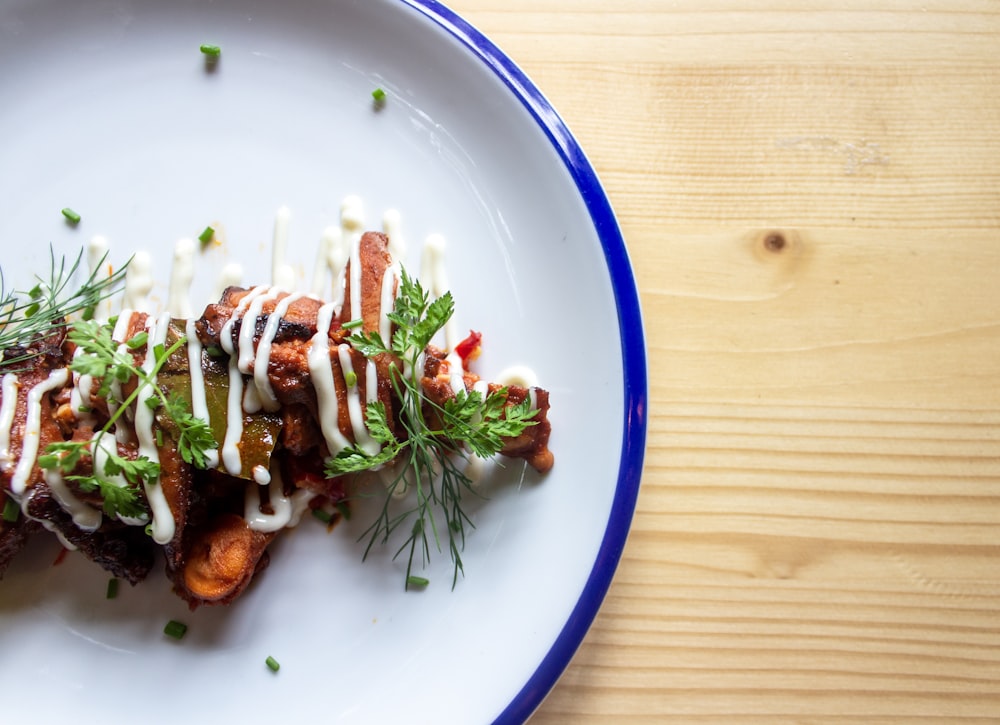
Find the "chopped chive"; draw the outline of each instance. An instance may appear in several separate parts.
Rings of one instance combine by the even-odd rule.
[[[429,579],[422,577],[412,575],[407,578],[407,587],[426,587],[429,583]]]
[[[357,328],[363,325],[363,319],[358,318],[345,323],[341,326],[345,329],[352,329]]]
[[[18,520],[20,512],[20,507],[12,498],[7,498],[3,508],[2,517],[5,522],[12,523]]]
[[[187,630],[187,625],[175,620],[170,620],[165,626],[163,630],[164,634],[175,639],[179,639],[183,638]]]
[[[221,50],[219,46],[211,44],[202,44],[200,47],[200,51],[205,55],[211,58],[217,58],[221,55]]]
[[[144,331],[137,334],[125,343],[130,349],[134,350],[146,345],[148,338],[148,333]]]
[[[372,97],[376,103],[381,103],[385,101],[386,97],[386,92],[380,87],[376,87],[372,92]]]
[[[273,672],[277,672],[280,668],[280,664],[272,656],[268,656],[265,661],[265,663],[269,669]]]
[[[204,230],[199,236],[198,238],[202,245],[205,246],[209,244],[213,240],[215,235],[215,229],[211,226],[207,226]]]
[[[163,433],[161,428],[157,428],[155,432],[156,444],[158,448],[163,448]]]
[[[40,304],[36,302],[28,306],[25,310],[23,314],[26,319],[29,319],[35,315],[40,309]]]
[[[357,383],[357,375],[352,371],[344,371],[344,377],[345,383],[349,388],[354,387]]]
[[[75,225],[79,223],[81,219],[80,215],[72,209],[67,207],[62,209],[62,214],[71,224]]]
[[[40,284],[36,284],[28,293],[29,297],[33,300],[40,299],[42,295],[42,289]]]
[[[144,527],[144,531],[146,535],[151,537],[153,533],[153,526],[152,522],[150,522]]]
[[[328,524],[332,521],[333,517],[330,513],[320,508],[316,508],[312,510],[312,515],[317,519],[326,524]]]
[[[225,356],[225,352],[221,347],[217,346],[210,346],[205,349],[205,353],[210,357],[215,358],[219,358]]]
[[[340,501],[334,504],[335,507],[346,522],[351,519],[351,510],[348,504],[344,501]]]
[[[107,585],[106,596],[107,599],[115,599],[118,593],[119,581],[117,578],[110,578]]]

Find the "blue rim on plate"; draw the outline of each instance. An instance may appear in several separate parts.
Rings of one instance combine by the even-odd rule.
[[[592,167],[566,125],[534,84],[497,46],[455,13],[435,0],[400,0],[443,28],[487,66],[506,84],[543,130],[570,173],[589,212],[603,249],[615,297],[621,336],[624,394],[624,421],[618,479],[608,523],[596,559],[581,596],[551,648],[518,694],[494,722],[499,725],[524,722],[535,710],[562,674],[592,623],[608,590],[626,541],[637,499],[645,447],[647,395],[646,353],[639,299],[626,247],[610,203]]]

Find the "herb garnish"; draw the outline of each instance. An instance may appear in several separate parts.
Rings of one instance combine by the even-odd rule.
[[[347,339],[352,346],[367,357],[391,354],[390,379],[400,404],[398,421],[406,436],[396,439],[384,405],[377,401],[366,406],[366,424],[371,437],[382,445],[380,452],[371,455],[357,446],[347,448],[326,462],[326,475],[334,476],[374,469],[399,459],[379,516],[363,535],[369,538],[366,555],[377,541],[384,544],[398,527],[413,518],[409,536],[395,554],[408,550],[406,588],[424,580],[411,574],[418,547],[425,565],[430,558],[430,538],[440,552],[441,544],[437,513],[443,514],[453,566],[453,588],[460,572],[464,573],[461,552],[464,546],[466,526],[475,527],[462,507],[463,494],[477,495],[471,481],[457,461],[467,461],[470,453],[485,459],[501,451],[504,438],[520,435],[536,414],[528,399],[517,405],[507,405],[507,387],[484,395],[463,390],[440,406],[424,397],[421,382],[425,349],[452,316],[454,305],[450,291],[430,302],[427,291],[403,270],[394,309],[388,316],[395,328],[388,345],[377,332],[356,332]],[[396,495],[411,491],[417,502],[410,508],[398,513],[390,509]]]
[[[37,284],[29,291],[7,290],[0,269],[0,349],[25,348],[39,337],[69,325],[74,316],[79,315],[85,320],[92,318],[98,304],[115,293],[123,281],[127,264],[117,271],[104,276],[103,271],[108,260],[104,255],[88,279],[75,291],[69,293],[69,286],[81,265],[83,249],[69,266],[64,256],[57,262],[54,252],[50,248],[50,271],[48,281],[36,276]],[[25,368],[24,363],[41,353],[27,349],[21,354],[9,357],[0,362],[0,372],[19,372]]]
[[[156,483],[160,474],[160,465],[144,456],[129,459],[119,455],[116,443],[101,449],[106,457],[102,468],[92,465],[90,475],[72,474],[81,459],[89,456],[93,462],[93,447],[100,447],[102,436],[110,435],[117,422],[148,386],[152,392],[146,403],[153,411],[161,408],[176,434],[178,451],[184,461],[199,468],[207,468],[207,452],[218,447],[209,425],[191,413],[186,400],[178,394],[168,396],[156,383],[157,375],[170,356],[186,343],[186,337],[180,337],[169,348],[157,344],[153,349],[154,364],[148,372],[137,365],[132,353],[148,344],[148,333],[140,333],[126,342],[123,349],[112,337],[112,325],[84,319],[74,324],[66,335],[80,350],[69,366],[74,371],[100,380],[97,395],[117,404],[115,411],[92,440],[51,443],[38,461],[40,468],[60,471],[68,481],[73,481],[85,492],[100,490],[107,515],[139,516],[146,512],[137,495],[139,485]],[[112,401],[112,382],[125,383],[135,377],[139,383],[124,400]],[[131,485],[121,486],[120,475]]]

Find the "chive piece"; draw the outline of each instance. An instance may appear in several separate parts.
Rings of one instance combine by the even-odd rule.
[[[119,580],[116,578],[110,578],[107,585],[106,596],[107,599],[115,599],[117,596],[119,585]]]
[[[162,429],[158,428],[155,431],[156,444],[158,448],[163,448],[164,443],[163,438],[163,434]]]
[[[215,235],[215,229],[211,226],[207,226],[204,230],[199,236],[198,238],[202,245],[205,246],[209,244],[213,240]]]
[[[20,513],[20,507],[12,498],[7,498],[3,508],[2,519],[7,522],[10,523],[17,521]]]
[[[268,656],[265,661],[265,663],[269,669],[273,672],[277,672],[280,668],[280,664],[272,656]]]
[[[342,326],[342,328],[347,329],[352,329],[357,328],[363,325],[363,319],[358,318],[345,323]]]
[[[381,103],[385,101],[386,97],[386,92],[380,87],[376,87],[372,92],[372,97],[376,103]]]
[[[357,375],[352,371],[345,371],[344,376],[345,384],[350,388],[354,387],[357,383]]]
[[[164,634],[175,639],[180,640],[186,634],[187,628],[186,624],[171,619],[165,626],[163,630]]]
[[[328,512],[320,508],[312,509],[312,515],[317,519],[326,524],[329,524],[333,519],[332,515]]]
[[[205,349],[205,353],[210,357],[215,358],[219,358],[225,356],[225,352],[221,347],[217,346],[210,346]]]
[[[412,575],[407,578],[407,587],[426,587],[429,583],[429,579],[422,577]]]
[[[81,216],[76,212],[72,209],[67,207],[62,209],[62,214],[70,223],[74,225],[78,224],[81,220]]]
[[[221,55],[221,50],[219,46],[211,44],[202,44],[200,47],[200,51],[207,56],[213,58],[217,58]]]
[[[334,504],[335,507],[346,522],[351,519],[351,510],[349,506],[346,501],[340,501]]]

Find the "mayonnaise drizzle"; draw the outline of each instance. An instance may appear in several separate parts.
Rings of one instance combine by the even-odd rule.
[[[153,286],[153,278],[151,274],[152,261],[148,253],[140,251],[135,253],[126,270],[122,308],[145,312],[150,310],[149,294]]]
[[[210,301],[215,302],[219,300],[223,293],[227,287],[241,285],[244,272],[242,266],[237,263],[229,263],[224,266],[219,275],[214,296]]]
[[[302,297],[298,292],[282,298],[276,305],[273,311],[269,316],[263,332],[259,341],[253,368],[254,383],[264,410],[274,412],[280,409],[279,401],[275,395],[268,376],[268,371],[271,355],[272,344],[281,321],[292,303]]]
[[[234,323],[255,299],[267,293],[269,288],[265,286],[257,286],[250,290],[239,302],[220,332],[220,343],[223,349],[229,356],[229,387],[227,401],[227,426],[220,458],[227,472],[237,476],[242,470],[242,461],[238,445],[243,435],[243,381],[232,333]]]
[[[103,262],[107,262],[107,256],[109,249],[109,243],[105,237],[98,235],[90,239],[87,246],[87,260],[90,276],[96,278],[99,271],[98,266]],[[111,297],[107,297],[95,306],[94,313],[94,319],[100,322],[106,321],[111,315]]]
[[[331,456],[335,455],[351,444],[340,430],[338,422],[338,401],[330,356],[329,331],[335,311],[335,303],[330,302],[320,307],[317,316],[317,331],[310,343],[307,358],[310,374],[317,396],[320,427]]]
[[[287,263],[286,258],[290,212],[288,206],[282,206],[277,211],[275,221],[272,249],[272,285],[286,289],[293,289],[295,280],[294,269]]]
[[[155,463],[159,463],[159,455],[154,436],[153,427],[155,419],[154,411],[148,406],[147,401],[153,394],[152,388],[155,383],[155,377],[151,375],[156,364],[155,347],[165,343],[171,320],[169,313],[156,318],[147,318],[147,329],[149,336],[146,355],[142,365],[142,370],[152,377],[151,384],[143,385],[139,390],[135,407],[135,431],[139,446],[138,454]],[[156,543],[165,544],[170,542],[175,532],[175,521],[164,493],[163,488],[158,480],[151,483],[144,483],[144,488],[152,516],[152,538]]]
[[[123,308],[112,332],[112,339],[119,343],[117,350],[119,355],[130,355],[129,347],[124,342],[134,313],[131,309]],[[110,415],[114,415],[119,407],[119,402],[122,398],[121,383],[115,378],[110,385],[110,394],[107,398],[107,403]],[[128,427],[123,425],[117,425],[115,431],[116,439],[121,443],[125,443],[132,439]],[[126,417],[131,420],[133,416],[132,410],[126,410]]]
[[[75,525],[82,530],[90,532],[97,530],[102,522],[102,512],[77,498],[69,489],[60,473],[56,470],[46,468],[43,472],[43,477],[53,497],[66,513],[70,515]]]
[[[187,340],[187,347],[188,363],[191,381],[192,415],[210,424],[210,414],[207,403],[207,395],[202,364],[202,345],[197,335],[195,319],[188,319],[185,328],[185,333]],[[219,451],[213,448],[205,452],[206,466],[213,469],[219,465]]]
[[[272,532],[297,523],[308,502],[316,495],[305,489],[299,489],[290,496],[285,495],[283,481],[279,470],[276,466],[271,472],[266,483],[248,482],[245,493],[244,516],[251,529],[262,532]],[[270,507],[274,513],[266,514],[260,510],[261,499],[259,488],[267,485]]]
[[[17,404],[18,392],[20,385],[17,375],[13,373],[6,373],[2,379],[2,403],[0,403],[0,471],[9,472],[14,466],[10,451],[10,436]]]
[[[365,415],[357,382],[353,385],[347,385],[347,377],[356,376],[351,356],[352,348],[346,344],[342,344],[337,347],[338,357],[347,388],[346,400],[353,434],[356,444],[363,450],[372,455],[378,453],[381,445],[371,437],[365,424]],[[366,366],[366,375],[369,370]],[[365,386],[369,389],[373,386]],[[377,388],[374,389],[377,395]],[[373,402],[371,399],[366,402]]]
[[[195,245],[193,240],[189,238],[182,238],[176,242],[175,247],[168,291],[167,310],[172,317],[180,319],[187,319],[193,316],[193,312],[190,300],[190,290],[194,275],[194,264],[193,257],[195,250]]]
[[[41,404],[43,396],[66,385],[69,379],[69,368],[61,368],[51,372],[45,380],[32,387],[27,396],[27,412],[21,454],[11,479],[10,490],[14,495],[19,497],[23,495],[29,477],[35,464],[40,442]]]
[[[350,303],[351,314],[356,320],[363,317],[361,306],[362,293],[361,284],[360,241],[363,234],[364,218],[363,206],[359,197],[349,196],[343,201],[341,211],[342,228],[345,233],[347,246],[350,251],[350,261],[349,265],[351,298]]]

